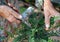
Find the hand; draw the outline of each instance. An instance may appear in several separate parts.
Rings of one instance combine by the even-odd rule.
[[[20,23],[21,22],[17,19],[21,19],[22,17],[22,16],[13,10],[7,6],[3,5],[0,5],[0,16],[4,17],[5,18],[10,22]]]
[[[50,26],[50,18],[54,16],[58,16],[60,13],[55,10],[51,2],[51,0],[44,0],[44,9],[45,21],[46,30],[48,30]]]

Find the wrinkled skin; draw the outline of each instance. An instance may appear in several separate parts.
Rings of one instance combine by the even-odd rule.
[[[45,21],[46,30],[48,30],[50,26],[50,19],[51,17],[60,15],[60,13],[55,10],[51,2],[51,0],[44,0],[44,9]]]

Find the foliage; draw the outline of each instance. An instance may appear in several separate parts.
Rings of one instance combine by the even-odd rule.
[[[9,37],[10,37],[14,38],[13,42],[23,42],[23,40],[28,40],[28,42],[52,42],[52,40],[51,39],[47,39],[51,36],[56,35],[56,33],[50,32],[49,34],[49,32],[45,30],[44,19],[44,15],[41,13],[33,13],[33,14],[29,16],[28,22],[30,23],[32,27],[30,28],[23,23],[21,24],[21,28],[23,29],[18,28],[14,28],[15,33],[13,33],[6,31]],[[51,25],[53,25],[54,21],[53,22],[54,18],[51,18]],[[23,10],[19,10],[22,12],[22,14],[25,8],[20,8]]]
[[[55,35],[56,37],[58,35],[57,32],[51,31],[47,31],[46,32],[45,27],[44,23],[45,25],[44,20],[44,16],[41,12],[39,13],[33,13],[33,14],[29,16],[28,22],[31,24],[31,28],[26,25],[23,23],[21,23],[20,27],[21,25],[21,29],[19,28],[14,28],[14,33],[7,31],[5,32],[9,35],[7,36],[10,37],[14,38],[13,42],[24,42],[22,41],[27,40],[29,42],[53,42],[53,40],[48,37],[50,37]],[[20,12],[23,13],[26,9],[27,8],[21,7],[20,8]],[[49,20],[51,20],[51,24],[50,22],[52,28],[53,24],[54,24],[54,17]],[[3,39],[3,37],[0,37],[0,39]],[[27,2],[29,1],[27,0],[26,0]],[[0,29],[2,29],[1,27]],[[59,24],[59,26],[60,26],[60,25]],[[58,33],[59,33],[59,32],[58,31]],[[5,38],[4,37],[4,39],[5,39]]]
[[[29,18],[28,22],[29,20],[29,24],[30,22],[32,27],[30,28],[26,26],[26,25],[22,23],[23,29],[18,31],[17,34],[18,32],[18,37],[15,38],[14,41],[17,42],[24,40],[28,40],[28,42],[38,42],[36,41],[41,42],[53,42],[49,39],[47,39],[51,36],[56,35],[54,32],[53,34],[46,31],[45,31],[44,18],[43,14],[41,13],[33,13]],[[51,24],[52,26],[54,22],[53,19],[55,18],[51,18]]]

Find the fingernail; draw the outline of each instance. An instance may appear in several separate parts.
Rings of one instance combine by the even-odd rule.
[[[19,19],[22,19],[22,15],[19,15]]]
[[[46,24],[46,28],[49,28],[49,24]]]

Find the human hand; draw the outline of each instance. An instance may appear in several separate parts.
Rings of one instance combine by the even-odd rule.
[[[0,5],[0,16],[4,17],[5,18],[10,22],[14,22],[19,23],[21,22],[17,19],[21,19],[22,17],[22,16],[13,10],[7,6],[3,5]]]
[[[51,2],[51,0],[44,0],[44,10],[45,22],[46,30],[48,30],[50,26],[50,18],[54,16],[58,16],[60,13],[55,10]]]

